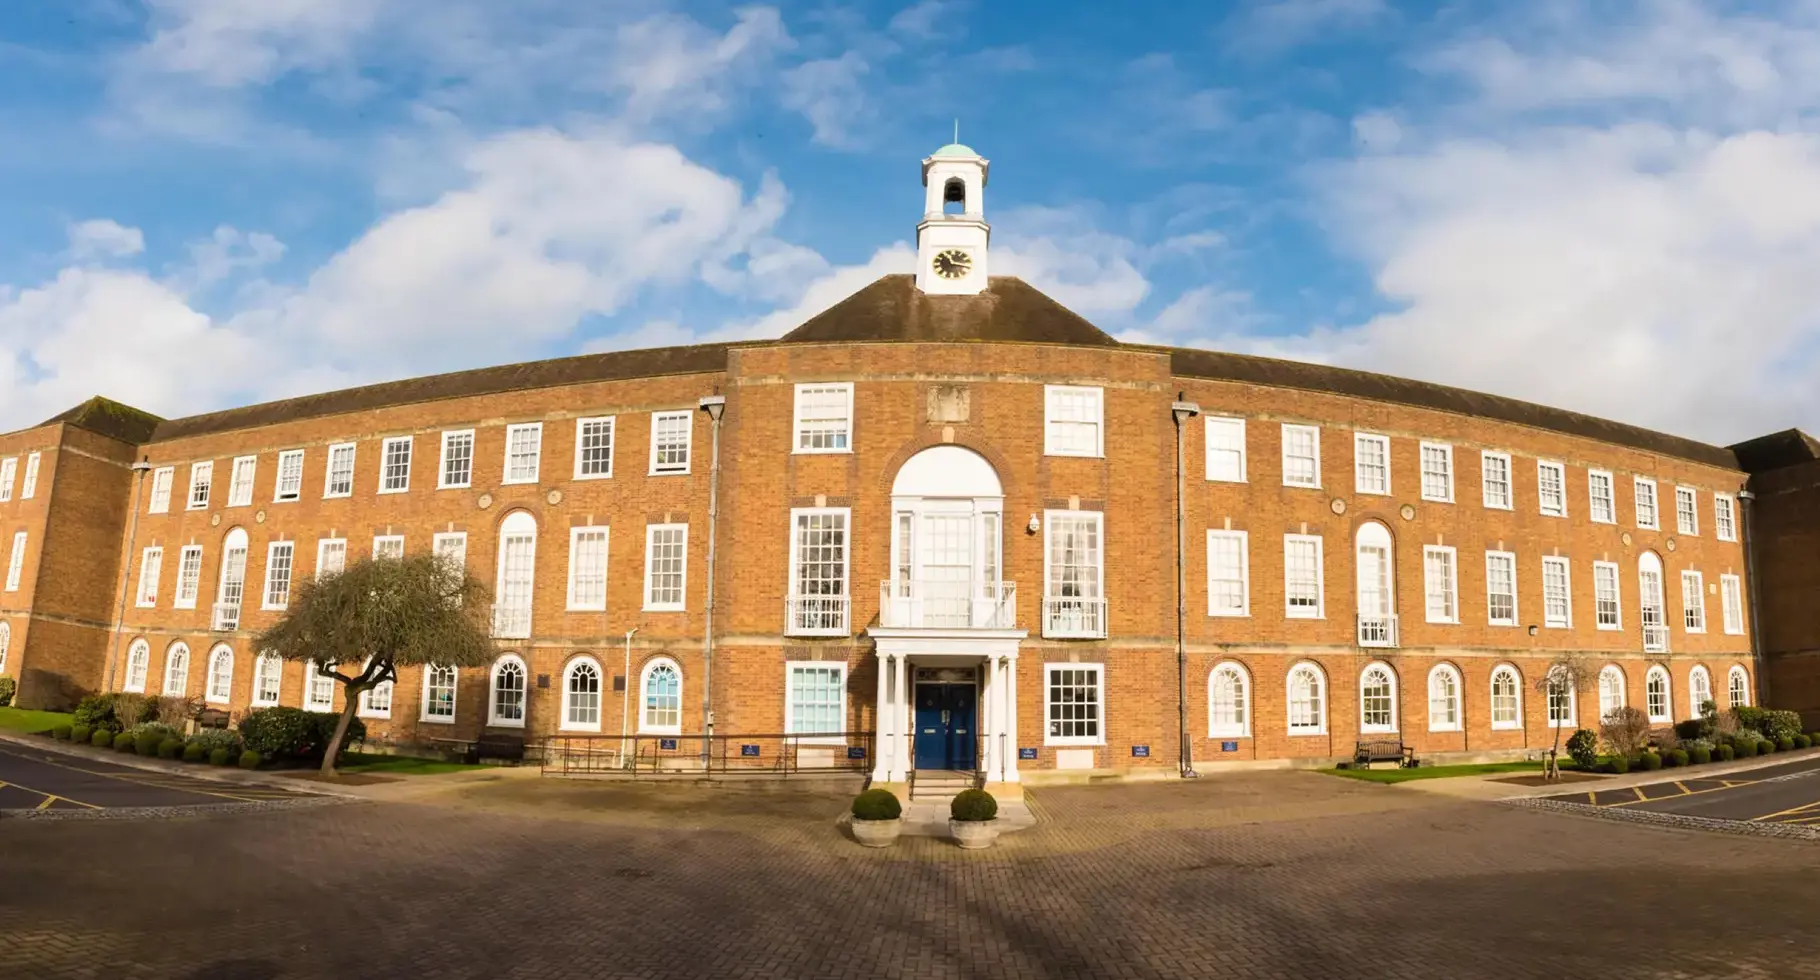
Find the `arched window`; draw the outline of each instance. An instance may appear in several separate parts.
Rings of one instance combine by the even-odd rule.
[[[588,657],[578,657],[571,661],[564,673],[562,729],[599,731],[601,717],[601,669],[593,659]]]
[[[1577,722],[1577,691],[1564,679],[1550,681],[1546,693],[1546,707],[1549,727],[1574,727]]]
[[[952,177],[943,185],[943,213],[957,215],[966,213],[966,184],[960,177]]]
[[[1360,732],[1365,733],[1384,733],[1397,731],[1396,686],[1394,674],[1386,664],[1374,663],[1367,666],[1360,676]]]
[[[1244,737],[1250,735],[1249,685],[1246,670],[1238,663],[1226,662],[1215,667],[1209,676],[1209,736],[1215,738],[1231,738]]]
[[[641,682],[641,704],[639,730],[645,733],[680,733],[681,711],[681,693],[680,670],[674,662],[666,659],[656,659],[646,665]]]
[[[531,629],[537,526],[532,515],[524,511],[515,511],[500,522],[493,635],[505,638],[529,638]]]
[[[215,703],[228,703],[231,698],[231,691],[233,667],[233,654],[231,648],[223,644],[212,649],[209,657],[205,696],[207,701]]]
[[[1621,668],[1613,664],[1603,668],[1599,675],[1599,698],[1600,720],[1606,719],[1613,711],[1626,707],[1626,678]]]
[[[1695,665],[1689,672],[1689,692],[1690,718],[1699,718],[1704,714],[1706,703],[1714,701],[1710,672],[1705,666]]]
[[[182,697],[186,695],[190,651],[185,643],[178,641],[171,644],[167,650],[163,684],[163,695],[170,697]]]
[[[428,722],[451,723],[455,720],[455,697],[457,686],[458,674],[455,666],[429,665],[423,669],[424,685],[421,719]]]
[[[0,622],[0,672],[4,671],[8,657],[8,653],[10,646],[10,623]]]
[[[282,665],[280,658],[274,653],[267,652],[259,655],[255,662],[255,671],[253,679],[252,705],[257,707],[278,705],[280,696]]]
[[[1429,703],[1429,730],[1434,731],[1459,731],[1463,727],[1461,699],[1461,679],[1457,669],[1447,664],[1440,664],[1431,669],[1428,679]]]
[[[1670,678],[1666,669],[1658,665],[1650,667],[1646,675],[1646,709],[1650,723],[1664,723],[1673,722],[1670,696]]]
[[[1522,728],[1522,682],[1520,673],[1513,665],[1503,664],[1494,669],[1491,676],[1490,692],[1491,708],[1491,727],[1495,730],[1513,730]]]
[[[123,690],[130,692],[144,692],[149,666],[149,645],[144,639],[137,639],[129,646],[124,684]]]
[[[1750,705],[1749,686],[1749,677],[1744,667],[1734,665],[1728,673],[1728,695],[1731,708]]]
[[[1396,645],[1396,636],[1392,539],[1387,528],[1380,523],[1368,522],[1359,527],[1356,540],[1358,615],[1358,642],[1361,647],[1387,647]],[[1392,715],[1388,728],[1366,727],[1362,724],[1362,731],[1395,731],[1395,721]],[[1385,667],[1385,677],[1390,675]]]
[[[223,544],[224,550],[212,622],[217,629],[229,630],[238,629],[240,611],[244,595],[248,542],[247,534],[243,528],[234,528],[225,536]]]
[[[1668,648],[1668,632],[1666,624],[1663,594],[1663,571],[1660,559],[1655,553],[1646,551],[1639,556],[1639,577],[1641,612],[1644,636],[1644,648],[1646,652],[1666,652]]]
[[[489,725],[509,727],[524,727],[526,715],[526,669],[523,661],[515,655],[508,654],[503,656],[496,662],[491,675],[489,698]]]
[[[1292,735],[1321,734],[1325,732],[1324,676],[1318,666],[1308,661],[1292,666],[1287,676],[1288,731]]]
[[[304,669],[305,682],[304,709],[312,711],[332,711],[335,686],[337,682],[333,679],[322,674],[318,663],[313,660],[306,662]]]

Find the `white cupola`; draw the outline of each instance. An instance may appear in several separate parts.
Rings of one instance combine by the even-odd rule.
[[[983,215],[983,193],[990,163],[966,145],[954,143],[942,147],[921,162],[926,205],[917,229],[918,249],[916,283],[918,290],[931,295],[974,295],[986,290],[988,278],[988,248],[990,229]]]

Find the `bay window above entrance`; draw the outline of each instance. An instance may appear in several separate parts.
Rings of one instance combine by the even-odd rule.
[[[881,582],[880,625],[889,628],[960,629],[1010,629],[1015,623],[1015,583],[1003,581],[1003,501],[1001,485],[991,465],[976,453],[956,446],[943,445],[924,450],[905,463],[894,483],[892,500],[891,577]]]

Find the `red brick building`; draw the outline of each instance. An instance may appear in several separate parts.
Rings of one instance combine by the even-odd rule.
[[[373,737],[406,742],[498,731],[542,737],[794,733],[810,744],[864,746],[878,779],[897,781],[914,769],[982,767],[993,782],[1051,769],[1172,771],[1177,765],[1344,757],[1358,738],[1399,737],[1426,757],[1532,750],[1618,704],[1637,704],[1662,725],[1694,715],[1700,702],[1756,703],[1744,467],[1735,451],[1523,402],[1347,370],[1217,352],[1122,344],[1020,280],[986,277],[985,160],[952,145],[923,162],[929,191],[916,276],[886,276],[775,341],[609,353],[440,375],[164,421],[99,398],[40,426],[0,437],[0,517],[12,530],[6,591],[0,593],[0,671],[20,679],[22,704],[56,704],[98,688],[189,694],[237,712],[274,704],[340,708],[333,684],[260,656],[248,639],[281,612],[298,577],[333,571],[353,556],[435,548],[493,585],[500,660],[489,669],[407,671],[361,707]],[[1581,650],[1602,668],[1593,688],[1547,696],[1535,684],[1553,656]]]

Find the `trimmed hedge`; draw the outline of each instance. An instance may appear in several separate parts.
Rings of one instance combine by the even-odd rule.
[[[987,791],[979,789],[968,789],[957,794],[950,806],[951,819],[964,822],[977,822],[993,820],[996,816],[998,807],[995,799]]]
[[[1812,740],[1807,734],[1797,734],[1792,741],[1796,749],[1806,749],[1812,746]]]
[[[1736,754],[1732,744],[1727,743],[1716,746],[1716,756],[1719,761],[1724,762],[1732,761]]]
[[[1615,774],[1625,774],[1629,772],[1630,768],[1630,764],[1628,759],[1621,755],[1616,755],[1611,758],[1606,765],[1609,771]]]
[[[248,749],[241,753],[238,760],[239,767],[248,770],[256,769],[263,762],[263,757],[259,751]]]
[[[88,724],[76,723],[69,726],[69,739],[76,743],[89,743],[91,738],[93,729]]]
[[[215,748],[209,752],[208,760],[211,765],[218,766],[226,766],[229,762],[231,758],[231,754],[227,748]]]
[[[143,732],[136,735],[130,735],[134,742],[134,748],[139,756],[152,757],[156,755],[166,736],[156,732]]]
[[[1758,754],[1763,755],[1773,754],[1777,749],[1776,743],[1766,739],[1758,742]]]
[[[1675,748],[1668,753],[1665,761],[1668,765],[1676,767],[1684,767],[1688,765],[1690,761],[1690,755],[1688,751],[1680,748]]]
[[[1759,753],[1758,742],[1755,738],[1741,738],[1733,740],[1730,744],[1736,758],[1741,759],[1747,759],[1755,756]]]
[[[1596,732],[1586,729],[1578,729],[1567,741],[1566,748],[1569,756],[1580,769],[1591,772],[1596,767],[1599,737]]]
[[[1774,739],[1777,750],[1784,752],[1793,750],[1796,746],[1793,738],[1785,735]]]
[[[184,762],[197,763],[205,761],[209,750],[199,742],[192,740],[185,743],[181,752],[181,757]]]
[[[176,759],[184,749],[184,744],[181,740],[174,738],[166,738],[159,745],[157,749],[157,756],[162,759]]]
[[[73,726],[60,724],[53,727],[51,733],[53,738],[66,741],[71,739]]]
[[[881,788],[872,788],[862,792],[855,797],[852,806],[852,814],[855,820],[879,821],[900,819],[901,813],[901,805],[897,798],[889,790]]]
[[[1692,748],[1688,753],[1691,764],[1701,765],[1710,763],[1713,759],[1713,754],[1712,750],[1703,745]]]
[[[270,759],[304,762],[320,762],[339,720],[339,713],[309,712],[289,707],[270,707],[250,713],[238,724],[241,740],[246,749],[257,751]],[[365,740],[366,728],[357,717],[351,721],[341,749],[345,752],[349,746]]]
[[[113,745],[114,739],[114,733],[108,729],[103,727],[94,729],[90,738],[90,742],[93,746],[105,748]]]
[[[136,751],[136,737],[125,732],[121,732],[112,736],[112,745],[115,750],[121,752]]]
[[[0,707],[7,707],[11,705],[16,692],[16,681],[10,677],[0,677]]]
[[[1663,760],[1661,756],[1653,751],[1646,751],[1640,758],[1640,768],[1645,771],[1656,771],[1663,768]]]

